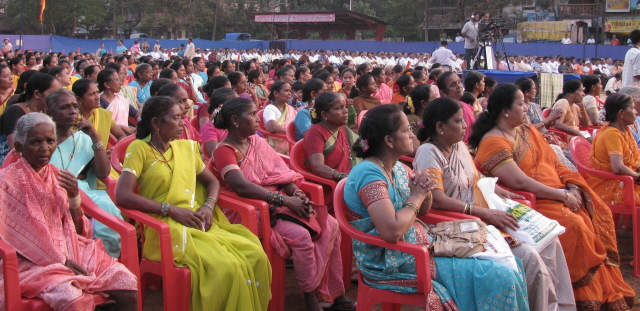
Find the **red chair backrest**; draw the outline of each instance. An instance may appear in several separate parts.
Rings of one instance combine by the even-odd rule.
[[[290,145],[293,145],[297,143],[297,136],[295,124],[293,121],[289,123],[286,128],[286,132],[287,140],[289,141]]]
[[[111,148],[113,148],[117,143],[118,142],[115,136],[111,134],[109,136],[108,146],[106,147]]]
[[[200,132],[200,128],[199,119],[196,114],[191,120],[191,125],[199,132]]]
[[[259,129],[266,130],[263,117],[264,110],[260,110],[259,112],[258,110],[257,116],[259,120]]]
[[[117,173],[122,173],[122,165],[124,161],[126,150],[130,143],[136,139],[136,135],[130,135],[118,142],[114,147],[111,154],[111,165]]]
[[[14,149],[12,149],[5,158],[5,159],[2,165],[2,168],[4,168],[15,162],[20,156],[20,154]]]
[[[550,112],[550,108],[546,108],[548,109],[544,109],[542,112],[542,116],[543,118],[547,118],[549,116]]]
[[[581,137],[576,136],[571,139],[570,144],[570,151],[575,164],[580,168],[589,168],[589,165],[591,153],[591,144],[585,139]]]

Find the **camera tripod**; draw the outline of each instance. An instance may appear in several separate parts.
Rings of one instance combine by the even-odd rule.
[[[484,55],[483,69],[488,70],[498,70],[498,65],[496,61],[495,54],[499,55],[502,53],[506,59],[506,50],[503,42],[499,41],[496,42],[496,50],[494,50],[494,47],[491,41],[483,41],[479,43],[479,47],[474,58],[471,62],[471,68],[476,69],[476,63],[480,64],[480,57]],[[506,68],[506,70],[511,70],[511,68]],[[506,66],[509,66],[508,61]]]

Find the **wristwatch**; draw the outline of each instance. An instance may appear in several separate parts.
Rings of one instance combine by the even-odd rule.
[[[100,142],[95,143],[92,145],[92,149],[95,151],[98,150],[103,149],[104,145],[103,145],[102,141],[98,141]]]

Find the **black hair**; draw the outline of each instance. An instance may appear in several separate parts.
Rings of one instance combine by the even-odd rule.
[[[209,66],[211,67],[207,68],[207,76],[210,77],[211,77],[214,72],[217,68],[219,70],[221,69],[217,66]]]
[[[91,66],[87,66],[84,71],[84,76],[86,77],[91,76],[94,72],[99,71],[99,67],[96,65],[89,65]]]
[[[462,108],[461,104],[455,99],[448,97],[442,97],[435,99],[428,104],[423,113],[422,120],[423,126],[417,131],[417,137],[422,143],[432,139],[430,138],[437,133],[436,124],[440,122],[446,123]]]
[[[593,87],[597,85],[601,80],[600,76],[596,75],[587,75],[582,78],[582,81],[585,93],[589,93]]]
[[[636,29],[634,29],[634,30],[630,32],[630,37],[632,44],[637,45],[640,40],[640,30]]]
[[[280,92],[280,91],[286,82],[279,80],[277,81],[276,81],[271,85],[270,92],[268,96],[268,99],[273,102],[275,99],[274,92]]]
[[[366,71],[369,66],[369,64],[367,63],[361,63],[356,69],[357,74],[361,75],[368,74]]]
[[[159,78],[162,78],[171,79],[171,77],[175,71],[175,70],[168,68],[166,68],[161,71],[159,75]]]
[[[152,129],[151,122],[153,118],[158,118],[163,123],[164,118],[177,102],[172,97],[164,96],[153,96],[146,100],[141,113],[140,120],[137,125],[136,134],[136,139],[143,139],[152,134]]]
[[[326,83],[322,80],[317,78],[312,78],[305,82],[302,88],[303,91],[302,96],[302,102],[304,102],[308,103],[312,100],[311,95],[312,92],[316,92],[320,91],[325,84]]]
[[[47,74],[39,73],[35,73],[28,79],[27,84],[25,88],[25,92],[20,95],[17,102],[25,102],[33,97],[36,90],[40,93],[43,93],[49,89],[51,85],[56,79],[54,76]]]
[[[485,76],[484,74],[474,71],[469,71],[466,75],[464,81],[464,87],[466,92],[472,92],[475,88],[476,84],[480,83],[484,78]]]
[[[485,81],[484,79],[485,85],[485,89],[493,87],[497,85],[497,80],[495,78],[491,77],[485,77]]]
[[[605,121],[613,123],[617,119],[617,115],[619,111],[627,108],[628,107],[633,105],[633,101],[632,97],[628,94],[622,93],[615,93],[610,95],[609,95],[605,101],[604,107],[605,111]]]
[[[363,88],[366,88],[368,85],[370,80],[375,78],[369,74],[364,74],[357,78],[355,85],[356,87],[359,91]]]
[[[252,107],[256,107],[253,101],[249,99],[238,97],[229,100],[223,105],[218,113],[215,117],[214,122],[214,126],[219,129],[229,129],[231,126],[231,120],[234,115],[239,117],[245,112]]]
[[[235,71],[228,74],[227,73],[227,77],[231,84],[233,86],[237,85],[237,84],[241,78],[242,77],[244,76],[244,73],[240,71]]]
[[[276,72],[275,76],[279,78],[283,76],[289,72],[290,71],[294,71],[295,73],[295,69],[286,66],[281,68]]]
[[[301,75],[306,72],[311,70],[308,68],[310,67],[303,66],[299,66],[296,70],[296,71],[294,75],[295,80],[299,80]]]
[[[562,93],[558,95],[555,101],[557,102],[559,100],[564,98],[567,94],[575,92],[582,88],[582,82],[579,80],[577,80],[573,79],[575,80],[570,80],[564,83],[563,86]]]
[[[176,84],[171,83],[167,84],[166,84],[159,88],[159,89],[156,96],[166,96],[175,97],[178,90],[182,89],[182,87]]]
[[[14,57],[10,59],[8,63],[9,65],[10,70],[22,60],[22,58],[18,57]]]
[[[352,148],[358,158],[365,158],[371,156],[376,155],[383,145],[385,137],[394,133],[400,128],[403,113],[398,105],[380,105],[368,110],[365,115],[359,128],[359,137]],[[365,140],[369,148],[365,151],[362,145],[362,140]]]
[[[292,86],[291,85],[293,91],[298,92],[296,91],[302,90],[305,83],[299,82],[301,81],[297,81],[295,82],[294,82]]]
[[[488,101],[487,110],[479,115],[475,123],[474,123],[472,132],[469,138],[469,143],[472,148],[477,148],[484,135],[494,127],[500,115],[504,110],[511,109],[515,100],[516,94],[519,90],[515,85],[508,83],[499,83],[492,92]]]
[[[34,70],[27,70],[23,72],[22,72],[18,80],[18,83],[15,90],[15,94],[21,94],[25,92],[25,88],[26,84],[30,77],[36,73],[38,73],[38,71]],[[5,68],[7,67],[3,65],[0,65],[0,71]]]
[[[535,88],[535,84],[533,80],[529,78],[523,77],[524,78],[520,78],[513,83],[523,92],[523,94]]]
[[[463,92],[463,94],[459,101],[463,102],[469,105],[473,106],[473,105],[477,98],[470,92]]]
[[[72,89],[73,93],[78,97],[83,97],[87,92],[91,84],[95,84],[91,79],[85,78],[83,78],[78,80],[73,84]]]
[[[414,87],[408,96],[411,98],[415,113],[419,111],[418,107],[425,101],[429,102],[429,99],[434,96],[431,95],[432,90],[430,85],[424,84]],[[412,113],[407,101],[402,103],[401,103],[404,113],[408,115]]]
[[[402,73],[404,69],[404,67],[400,65],[396,65],[392,68],[392,72],[395,73]]]
[[[66,68],[61,66],[56,66],[49,68],[49,71],[47,73],[55,77],[56,76],[59,74],[60,74],[64,71],[62,70],[66,70]]]
[[[233,89],[229,88],[221,87],[223,88],[219,88],[212,92],[211,96],[209,98],[209,105],[207,109],[209,114],[213,115],[214,111],[221,106],[231,99],[239,97],[238,95]],[[212,117],[215,118],[215,116]]]
[[[380,67],[376,67],[371,70],[370,75],[372,75],[374,78],[379,76],[384,73],[384,69]]]
[[[404,92],[403,89],[404,87],[409,85],[409,84],[413,78],[411,75],[407,74],[404,74],[399,77],[398,78],[395,83],[399,88],[399,92],[404,95],[403,92]]]
[[[343,95],[342,93],[330,92],[324,92],[318,96],[316,100],[313,108],[316,112],[316,118],[312,118],[312,123],[315,124],[322,122],[322,112],[328,112],[333,106]]]
[[[224,87],[228,84],[230,85],[230,82],[228,78],[224,76],[217,76],[208,80],[207,84],[203,87],[203,89],[207,94],[207,96],[211,96],[211,93],[215,91],[216,89]]]
[[[174,83],[169,79],[165,78],[159,78],[159,79],[154,80],[149,89],[151,97],[152,96],[156,96],[161,87],[162,87],[165,85]]]
[[[180,67],[184,67],[184,65],[179,61],[177,61],[173,63],[170,67],[170,69],[171,69],[177,72],[180,68]]]
[[[443,70],[439,68],[435,69],[433,69],[429,74],[428,79],[431,80],[436,80],[437,77],[442,74]]]
[[[105,69],[108,68],[110,68],[116,70],[116,72],[119,72],[123,66],[122,64],[114,62],[112,62],[105,65]]]
[[[419,79],[422,75],[425,75],[426,77],[426,73],[424,71],[415,69],[411,72],[411,75],[414,79],[415,80]]]
[[[321,80],[325,82],[325,84],[330,77],[332,78],[332,74],[327,71],[328,70],[322,69],[315,72],[314,71],[313,77]]]
[[[255,69],[248,72],[247,78],[248,82],[256,84],[254,82],[257,77],[258,79],[261,75],[261,73],[259,70]]]
[[[100,92],[104,92],[105,88],[104,84],[110,82],[111,82],[111,77],[114,73],[117,74],[117,73],[114,69],[108,68],[99,72],[97,78],[98,87]]]

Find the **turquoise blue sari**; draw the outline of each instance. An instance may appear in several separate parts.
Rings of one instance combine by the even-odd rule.
[[[432,257],[431,265],[433,289],[447,310],[529,310],[527,292],[523,270],[517,271],[496,262],[469,258]],[[350,223],[360,231],[379,236],[378,231],[373,223],[363,200],[370,204],[387,196],[393,204],[396,211],[400,210],[410,195],[408,170],[398,161],[393,168],[393,182],[389,181],[385,174],[377,165],[370,161],[362,161],[352,169],[346,182],[344,196],[349,209]],[[417,293],[415,257],[407,253],[379,247],[353,240],[353,251],[356,257],[356,263],[365,281],[371,287],[403,293]],[[401,240],[410,244],[428,245],[432,240],[427,226],[417,220]]]
[[[78,187],[83,191],[100,207],[108,213],[122,219],[121,213],[112,201],[105,190],[97,190],[97,179],[90,168],[84,170],[94,157],[94,152],[91,146],[93,143],[90,137],[82,132],[78,131],[68,138],[57,147],[51,158],[50,163],[63,170],[67,170],[77,177],[84,171],[86,175],[86,179],[82,180],[78,179]],[[95,221],[93,224],[93,237],[101,239],[107,252],[112,257],[119,258],[121,249],[121,240],[119,234],[102,223]]]

